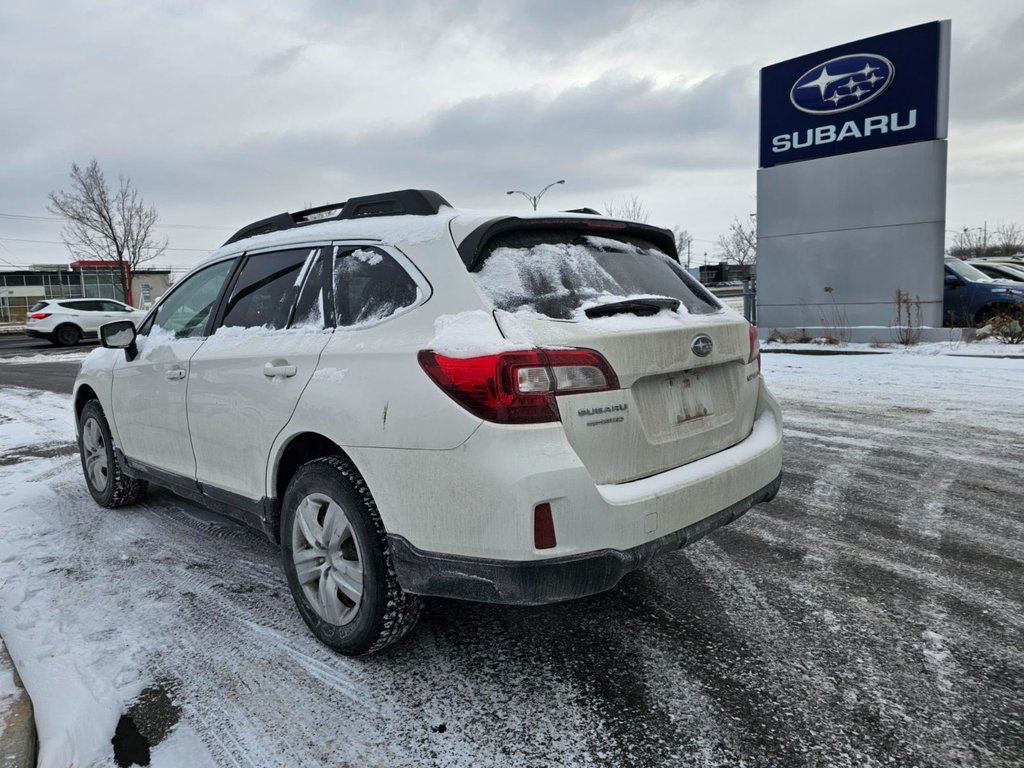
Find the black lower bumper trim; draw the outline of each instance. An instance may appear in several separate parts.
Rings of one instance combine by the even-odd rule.
[[[662,553],[672,551],[693,543],[712,531],[736,520],[754,505],[774,498],[781,487],[782,474],[755,493],[712,515],[677,531],[628,550],[601,550],[567,557],[530,561],[511,561],[468,557],[421,551],[400,536],[388,535],[392,556],[399,581],[404,590],[417,594],[494,603],[525,605],[539,605],[583,597],[610,589],[625,575]]]

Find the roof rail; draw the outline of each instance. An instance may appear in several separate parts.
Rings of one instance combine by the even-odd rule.
[[[325,221],[400,215],[436,215],[442,206],[451,207],[447,200],[434,191],[407,189],[352,198],[344,202],[320,206],[293,213],[283,213],[254,222],[240,229],[223,244],[227,245],[251,237],[276,231],[280,231]],[[336,210],[340,212],[333,216],[317,216],[324,213]]]
[[[581,207],[581,208],[565,210],[565,213],[587,214],[594,215],[601,215],[599,211],[589,207]]]

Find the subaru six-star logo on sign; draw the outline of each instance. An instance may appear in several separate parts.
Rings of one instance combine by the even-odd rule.
[[[835,58],[815,66],[796,81],[790,92],[791,101],[798,110],[810,114],[825,115],[843,112],[864,105],[881,95],[893,81],[895,73],[893,64],[885,57],[873,54],[855,54]]]

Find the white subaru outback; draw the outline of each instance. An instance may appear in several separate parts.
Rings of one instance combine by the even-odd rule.
[[[404,636],[416,622],[424,595],[526,605],[573,599],[612,588],[624,575],[659,554],[685,546],[775,496],[781,483],[781,414],[762,381],[756,331],[681,269],[669,231],[583,212],[506,214],[457,211],[435,192],[406,190],[258,221],[242,230],[164,296],[138,328],[124,320],[101,327],[102,345],[87,357],[75,385],[74,402],[84,474],[93,498],[106,508],[132,504],[152,482],[260,529],[281,547],[283,565],[300,614],[320,641],[347,655],[377,650]]]

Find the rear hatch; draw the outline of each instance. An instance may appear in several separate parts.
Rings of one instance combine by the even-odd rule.
[[[751,432],[758,393],[758,363],[752,359],[750,325],[733,311],[724,308],[666,252],[638,230],[591,235],[575,227],[561,230],[533,226],[499,233],[487,241],[471,271],[479,288],[491,301],[498,326],[507,338],[545,348],[584,348],[597,351],[608,362],[618,380],[618,389],[556,396],[559,414],[569,441],[597,483],[621,483],[662,472],[725,449],[744,439]]]

